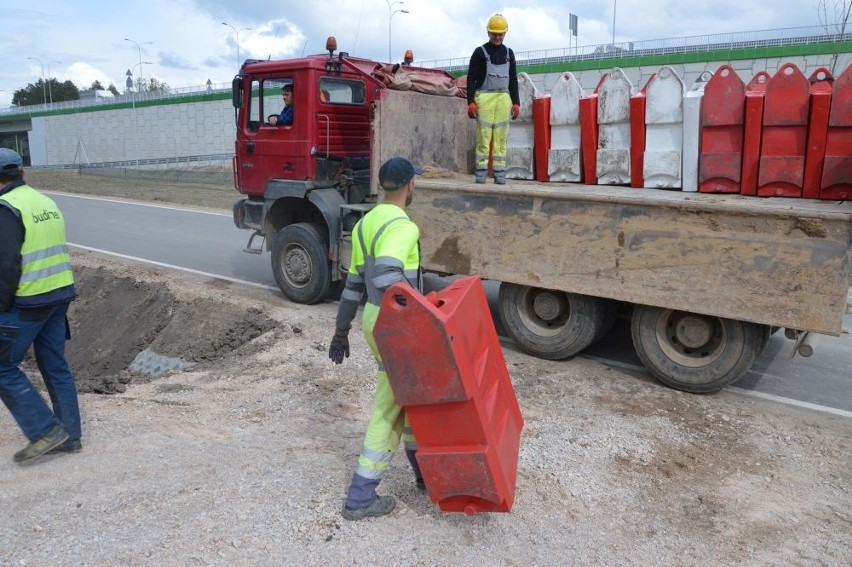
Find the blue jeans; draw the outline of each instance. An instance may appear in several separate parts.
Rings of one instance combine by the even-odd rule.
[[[76,440],[81,438],[81,423],[76,385],[65,358],[65,342],[68,335],[66,316],[69,303],[65,303],[33,309],[21,309],[14,307],[0,314],[0,398],[9,410],[24,434],[31,442],[43,437],[51,428],[61,423],[69,433],[69,439]],[[31,344],[54,410],[48,405],[19,366]]]

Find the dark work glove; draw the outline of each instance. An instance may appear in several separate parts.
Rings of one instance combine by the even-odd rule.
[[[329,358],[336,364],[342,364],[344,357],[348,358],[350,353],[348,336],[336,332],[331,342],[329,350]]]

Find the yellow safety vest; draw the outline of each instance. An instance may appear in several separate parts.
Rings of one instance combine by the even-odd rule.
[[[22,272],[16,294],[19,298],[39,295],[71,285],[74,281],[67,247],[64,218],[53,200],[25,184],[17,187],[0,198],[19,212],[25,230],[24,241],[21,249],[22,261]]]

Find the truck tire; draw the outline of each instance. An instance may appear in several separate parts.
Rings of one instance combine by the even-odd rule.
[[[637,353],[646,368],[661,382],[673,388],[692,393],[713,393],[736,381],[749,369],[764,347],[770,330],[764,325],[649,306],[636,305],[631,320],[631,336]]]
[[[593,297],[502,282],[499,293],[499,312],[508,333],[521,350],[537,357],[552,360],[566,359],[579,353],[593,342],[603,326],[607,308],[604,300]]]
[[[297,223],[286,226],[278,231],[272,245],[272,269],[278,286],[287,298],[296,303],[313,304],[325,300],[331,288],[331,268],[327,250],[328,246],[319,225],[308,223]]]

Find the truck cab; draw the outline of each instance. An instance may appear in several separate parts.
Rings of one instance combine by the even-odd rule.
[[[237,228],[253,230],[246,251],[260,254],[263,249],[252,245],[258,235],[272,254],[272,271],[283,294],[296,303],[319,303],[338,290],[348,268],[350,229],[377,201],[375,174],[384,159],[401,154],[417,162],[458,170],[460,161],[466,165],[473,145],[473,125],[464,112],[465,103],[448,72],[387,64],[336,53],[336,40],[328,38],[327,53],[280,61],[247,60],[233,80],[232,96],[236,123],[235,157],[233,163],[235,188],[245,196],[234,205],[234,221]],[[291,125],[273,125],[269,117],[281,113],[283,88],[293,89],[294,118]]]
[[[236,189],[246,197],[234,205],[234,221],[238,228],[254,230],[246,251],[261,253],[261,249],[252,247],[254,237],[261,236],[273,254],[272,263],[276,280],[287,297],[299,303],[321,302],[342,278],[337,249],[341,236],[340,225],[341,205],[370,203],[370,113],[381,84],[369,75],[377,63],[330,51],[328,55],[316,55],[284,61],[246,61],[233,81],[233,101],[236,124],[234,179]],[[294,117],[291,125],[274,125],[269,118],[280,113],[283,105],[282,90],[285,86],[293,90]]]

